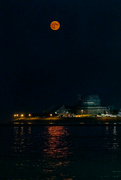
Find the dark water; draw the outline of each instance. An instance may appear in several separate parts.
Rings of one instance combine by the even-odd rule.
[[[92,127],[86,126],[35,126],[10,126],[2,127],[1,125],[0,130],[0,179],[3,180],[9,179],[16,180],[36,179],[45,180],[88,180],[104,180],[121,179],[121,126],[96,126]]]

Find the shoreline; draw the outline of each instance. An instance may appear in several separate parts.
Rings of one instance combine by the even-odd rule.
[[[37,126],[35,125],[42,126],[105,126],[110,125],[112,126],[121,125],[121,117],[84,117],[78,118],[72,117],[74,118],[55,117],[49,117],[45,118],[41,117],[35,117],[33,118],[18,118],[14,119],[11,121],[7,123],[1,123],[0,126],[4,125],[9,126],[13,126],[13,125],[17,126],[18,125],[23,126],[30,125]]]

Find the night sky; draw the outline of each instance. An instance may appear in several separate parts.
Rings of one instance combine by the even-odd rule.
[[[121,0],[55,0],[0,0],[0,82],[0,109],[1,119],[7,118],[15,112],[40,112],[54,104],[74,104],[77,100],[78,94],[83,95],[87,93],[99,95],[102,101],[102,105],[116,105],[121,108]],[[50,29],[50,23],[54,20],[59,21],[61,26],[59,30],[55,31]]]

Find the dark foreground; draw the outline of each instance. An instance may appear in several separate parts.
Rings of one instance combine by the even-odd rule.
[[[11,126],[0,126],[0,179],[3,180],[69,180],[121,180],[121,126],[107,126],[109,125],[101,126],[34,126],[30,125],[22,126],[16,124]]]

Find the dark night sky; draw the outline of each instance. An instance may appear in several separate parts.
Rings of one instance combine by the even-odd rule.
[[[83,94],[87,93],[94,94],[98,94],[104,105],[109,105],[116,104],[121,107],[121,54],[121,0],[71,0],[69,1],[61,0],[2,0],[0,2],[0,55],[0,104],[1,108],[0,113],[3,118],[15,112],[38,112],[55,104],[72,104],[76,102],[77,94]],[[52,31],[50,28],[50,22],[57,19],[61,24],[61,28],[57,31]]]

